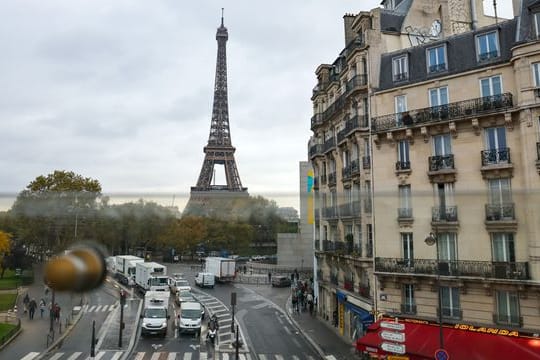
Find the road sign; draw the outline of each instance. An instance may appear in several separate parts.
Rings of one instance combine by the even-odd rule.
[[[406,349],[404,344],[399,344],[382,342],[381,345],[381,349],[385,351],[394,353],[399,354],[404,354],[406,353]]]
[[[437,349],[435,353],[435,359],[438,360],[448,360],[450,359],[449,355],[447,351],[443,349]]]
[[[404,330],[405,328],[405,324],[401,323],[394,322],[390,322],[382,321],[379,325],[383,328],[394,330]]]
[[[384,330],[380,332],[380,337],[385,340],[397,342],[405,342],[405,334],[400,332],[396,332]]]

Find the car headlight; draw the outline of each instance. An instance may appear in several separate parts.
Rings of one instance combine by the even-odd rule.
[[[147,323],[143,322],[142,325],[144,327],[148,326],[147,325]]]
[[[168,326],[167,325],[167,322],[163,322],[161,326],[164,327]]]

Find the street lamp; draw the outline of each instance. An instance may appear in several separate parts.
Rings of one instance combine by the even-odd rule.
[[[442,322],[442,299],[440,279],[440,263],[438,243],[438,237],[437,233],[430,232],[430,233],[425,239],[426,245],[431,246],[436,245],[436,255],[437,277],[438,302],[439,306],[438,316],[439,332],[439,341],[440,349],[444,349],[444,344]]]

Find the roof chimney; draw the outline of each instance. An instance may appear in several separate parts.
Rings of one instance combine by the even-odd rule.
[[[345,46],[346,46],[352,41],[355,39],[356,35],[353,31],[352,29],[352,25],[354,21],[355,17],[355,15],[351,14],[346,14],[343,16],[344,22]]]

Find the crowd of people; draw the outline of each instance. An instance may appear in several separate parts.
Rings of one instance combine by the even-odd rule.
[[[31,298],[27,292],[23,299],[24,311],[24,315],[28,314],[30,320],[34,320],[35,313],[39,306],[40,314],[40,318],[43,318],[46,308],[49,312],[49,317],[54,319],[55,323],[60,321],[61,308],[56,301],[53,305],[53,302],[48,300],[49,289],[45,286],[44,295],[40,300],[38,305],[35,298]]]
[[[298,272],[295,269],[295,272],[291,274],[291,299],[293,312],[299,313],[302,312],[309,311],[310,315],[314,315],[314,309],[317,301],[314,296],[313,283],[312,279],[308,280],[300,280]]]

